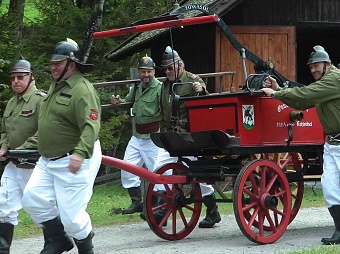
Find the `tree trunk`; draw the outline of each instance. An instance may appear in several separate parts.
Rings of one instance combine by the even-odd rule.
[[[22,37],[23,23],[25,4],[25,0],[10,0],[8,13],[8,17],[10,21],[9,23],[14,25],[13,30],[17,31],[17,38],[18,42]]]
[[[98,30],[102,23],[103,13],[103,8],[105,1],[106,0],[98,0],[98,1],[95,7],[95,12],[92,14],[91,19],[90,26],[86,34],[86,37],[82,47],[83,57],[83,62],[86,63],[90,54],[91,48],[93,44],[93,33],[97,31],[99,31]]]

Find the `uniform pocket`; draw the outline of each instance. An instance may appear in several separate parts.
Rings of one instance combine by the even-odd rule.
[[[148,116],[154,116],[159,109],[158,108],[159,103],[156,103],[156,98],[158,97],[154,96],[156,97],[147,97],[143,98],[143,102],[144,106],[143,115]]]
[[[68,106],[71,102],[71,98],[64,97],[62,96],[58,96],[57,98],[56,96],[56,101],[57,103],[62,105],[66,105]]]

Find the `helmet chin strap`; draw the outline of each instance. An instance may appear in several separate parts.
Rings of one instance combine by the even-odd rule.
[[[321,77],[323,77],[324,76],[326,72],[326,68],[327,62],[324,62],[323,72]]]
[[[56,81],[56,83],[59,83],[66,73],[68,71],[69,65],[71,61],[70,57],[69,59],[68,57],[66,65],[63,71],[59,77]]]
[[[24,92],[22,92],[19,94],[17,95],[21,96],[25,93],[33,80],[32,78],[32,74],[30,73],[29,72],[30,78],[30,79],[26,87],[23,91]]]

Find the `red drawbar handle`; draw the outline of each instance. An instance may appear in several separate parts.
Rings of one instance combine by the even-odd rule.
[[[133,26],[122,28],[93,33],[93,38],[97,39],[102,38],[118,36],[134,33],[142,32],[152,30],[164,28],[175,27],[186,26],[198,24],[202,24],[216,22],[219,20],[218,16],[214,14],[214,15],[203,16],[174,20],[165,21]]]

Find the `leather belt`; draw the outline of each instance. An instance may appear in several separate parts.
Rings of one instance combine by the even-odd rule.
[[[71,151],[67,153],[57,157],[49,158],[50,161],[54,161],[64,158],[73,154],[74,150]]]
[[[331,142],[335,141],[336,142],[340,142],[340,132],[338,133],[327,134],[328,137]]]
[[[146,124],[136,124],[136,131],[141,134],[148,134],[153,132],[157,132],[158,131],[160,126],[160,122],[158,121],[154,122],[153,122]]]

